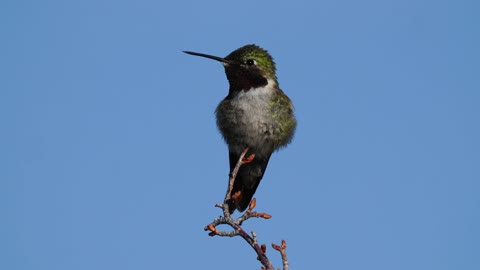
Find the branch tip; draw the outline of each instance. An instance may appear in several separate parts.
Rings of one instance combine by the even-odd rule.
[[[263,244],[261,245],[261,249],[265,255],[266,252],[266,248],[267,248],[265,244]]]
[[[266,219],[270,219],[272,216],[270,214],[264,213],[255,213],[257,212],[253,213],[253,216]]]
[[[249,208],[248,210],[251,211],[255,208],[256,204],[256,197],[255,199],[254,197],[250,203]]]
[[[255,156],[255,154],[253,153],[247,157],[245,157],[240,161],[244,164],[247,164],[252,162],[254,160]]]
[[[216,228],[215,225],[211,224],[209,224],[203,229],[206,231],[216,232]]]

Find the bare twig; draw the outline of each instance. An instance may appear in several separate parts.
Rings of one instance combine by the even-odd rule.
[[[224,217],[230,217],[229,206],[228,208],[228,203],[231,198],[231,194],[236,176],[240,168],[244,163],[244,160],[245,156],[249,149],[247,146],[243,152],[242,152],[236,165],[233,170],[229,176],[229,183],[224,201],[223,206]]]
[[[258,245],[256,233],[252,231],[250,235],[241,228],[242,223],[252,217],[268,219],[271,218],[271,214],[252,212],[256,204],[256,199],[253,198],[246,212],[236,219],[232,219],[230,214],[228,202],[232,199],[231,194],[235,179],[241,166],[250,162],[256,156],[253,154],[246,158],[245,157],[249,149],[248,146],[241,154],[237,163],[229,177],[229,183],[223,204],[218,203],[214,206],[222,208],[224,215],[217,218],[211,223],[206,226],[204,230],[209,231],[209,236],[219,236],[228,237],[241,236],[254,250],[257,254],[257,258],[263,265],[262,269],[271,270],[276,270],[266,255],[266,245]],[[282,239],[282,246],[272,245],[274,248],[279,246],[279,250],[282,256],[284,270],[288,270],[288,262],[286,256],[286,243]],[[215,227],[222,224],[228,225],[234,229],[233,231],[220,231]]]
[[[289,266],[289,265],[286,253],[286,241],[284,240],[282,240],[281,246],[274,244],[272,244],[272,247],[276,250],[280,252],[282,258],[283,266],[283,270],[288,270]]]

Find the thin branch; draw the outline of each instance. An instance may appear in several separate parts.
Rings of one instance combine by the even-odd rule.
[[[280,252],[282,258],[283,266],[283,270],[288,270],[289,266],[289,265],[286,253],[286,241],[284,240],[282,240],[281,246],[274,244],[272,244],[272,247],[276,250]]]
[[[206,226],[204,230],[209,231],[209,236],[216,236],[230,237],[241,236],[253,249],[257,254],[257,258],[263,265],[262,269],[271,270],[276,270],[266,255],[266,245],[258,245],[256,233],[252,231],[251,235],[244,231],[241,226],[243,222],[253,217],[267,219],[271,218],[271,215],[264,213],[251,212],[256,205],[256,199],[253,198],[246,212],[236,219],[232,219],[230,214],[228,202],[232,199],[231,194],[235,179],[241,166],[250,162],[254,159],[255,155],[253,154],[246,158],[245,157],[249,149],[248,146],[241,154],[237,163],[229,177],[229,183],[223,204],[215,204],[216,207],[222,208],[224,215],[217,218],[211,223]],[[273,248],[278,247],[281,254],[284,268],[284,270],[288,270],[288,262],[286,256],[286,243],[282,239],[282,246],[280,247],[275,244]],[[223,224],[228,225],[234,229],[233,231],[223,231],[217,230],[217,226]]]
[[[231,198],[231,192],[233,189],[234,182],[237,174],[240,168],[244,163],[244,159],[247,152],[248,152],[249,148],[247,147],[241,154],[237,163],[233,170],[229,176],[229,183],[224,201],[223,206],[224,217],[230,217],[230,214],[228,204]]]

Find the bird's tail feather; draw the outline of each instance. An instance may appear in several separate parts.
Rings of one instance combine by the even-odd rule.
[[[245,211],[249,205],[251,200],[257,189],[267,167],[270,156],[266,157],[260,157],[256,156],[251,162],[243,165],[240,168],[234,182],[233,188],[231,192],[231,199],[229,203],[229,212],[233,213],[236,209],[241,212]],[[231,171],[235,166],[238,160],[239,156],[230,153],[230,159]],[[251,154],[252,153],[247,153],[247,156]]]

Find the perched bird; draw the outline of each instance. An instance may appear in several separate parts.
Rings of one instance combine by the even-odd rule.
[[[254,153],[254,159],[241,167],[234,182],[228,209],[232,214],[236,208],[242,213],[248,206],[264,174],[271,155],[275,151],[289,144],[293,138],[296,126],[296,120],[294,116],[294,109],[291,101],[278,86],[275,63],[268,52],[255,44],[244,46],[232,52],[224,58],[188,51],[183,51],[188,54],[209,58],[221,62],[224,66],[229,85],[229,93],[220,103],[215,111],[217,125],[228,147],[231,173],[243,151],[248,147],[247,157]]]

